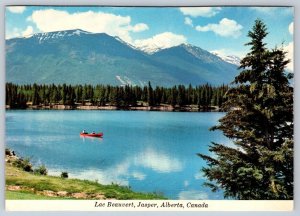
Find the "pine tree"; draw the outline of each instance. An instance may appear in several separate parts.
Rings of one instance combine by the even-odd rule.
[[[37,85],[35,83],[33,86],[33,93],[32,104],[35,105],[39,105],[40,101],[39,93],[38,92],[39,90]]]
[[[222,144],[212,143],[209,149],[215,156],[210,156],[199,154],[198,155],[207,161],[208,166],[203,168],[204,175],[208,178],[209,182],[204,183],[214,191],[220,188],[223,189],[225,197],[231,197],[239,199],[293,199],[293,89],[289,83],[290,76],[284,69],[289,61],[285,59],[285,52],[281,49],[268,50],[263,40],[267,35],[267,29],[264,23],[260,20],[256,20],[253,29],[248,34],[251,40],[247,45],[251,46],[251,50],[241,62],[240,68],[244,70],[236,77],[234,83],[236,85],[227,92],[224,107],[228,111],[226,115],[219,120],[220,124],[212,128],[214,130],[221,130],[223,134],[233,141],[234,147]]]
[[[153,91],[150,81],[148,83],[147,98],[148,106],[154,106],[155,104],[154,105]]]

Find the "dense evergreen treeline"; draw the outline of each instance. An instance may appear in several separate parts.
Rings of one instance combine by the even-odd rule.
[[[224,101],[224,95],[228,89],[228,86],[224,85],[218,87],[214,87],[207,84],[199,86],[193,87],[190,84],[187,88],[183,85],[174,86],[169,88],[156,86],[154,89],[149,81],[148,86],[143,87],[135,86],[122,86],[100,85],[93,86],[91,85],[69,85],[65,84],[61,85],[57,85],[53,84],[49,85],[40,85],[36,84],[20,85],[9,83],[6,84],[6,105],[8,105],[12,108],[26,108],[29,103],[33,105],[48,105],[52,104],[75,105],[75,104],[104,106],[109,105],[120,107],[127,107],[140,105],[157,106],[163,104],[175,106],[196,105],[200,108],[204,109],[213,106],[221,106]]]

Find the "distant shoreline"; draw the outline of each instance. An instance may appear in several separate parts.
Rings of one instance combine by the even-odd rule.
[[[6,105],[6,110],[16,110],[14,109],[21,110],[114,110],[135,111],[152,111],[173,112],[219,112],[221,111],[219,107],[218,106],[202,107],[199,108],[197,105],[192,105],[180,106],[182,107],[176,106],[174,107],[170,105],[150,106],[136,106],[120,107],[107,105],[107,106],[84,105],[61,105],[55,104],[57,105],[29,105],[28,107],[24,108],[12,108],[8,105]]]

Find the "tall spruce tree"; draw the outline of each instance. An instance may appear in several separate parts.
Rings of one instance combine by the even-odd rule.
[[[252,29],[248,34],[251,41],[245,45],[251,46],[251,50],[241,62],[240,68],[244,70],[235,78],[234,85],[226,94],[227,100],[223,107],[228,111],[226,115],[219,120],[219,124],[211,129],[214,130],[221,130],[225,136],[231,139],[234,145],[230,146],[221,144],[213,143],[209,146],[209,151],[213,153],[213,156],[197,154],[207,162],[207,166],[202,169],[209,182],[204,183],[214,191],[221,189],[224,191],[224,197],[231,197],[239,199],[293,199],[293,89],[289,83],[289,79],[293,77],[284,70],[289,61],[285,59],[285,52],[281,49],[268,50],[263,40],[267,35],[267,29],[264,23],[260,20],[256,20]]]
[[[148,83],[147,98],[148,106],[153,106],[154,105],[153,90],[152,86],[151,85],[150,80]]]

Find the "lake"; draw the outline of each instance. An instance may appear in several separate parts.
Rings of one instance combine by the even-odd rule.
[[[122,185],[130,186],[134,191],[161,193],[169,199],[205,199],[218,200],[223,199],[222,191],[215,193],[211,192],[209,188],[202,186],[205,181],[200,169],[207,164],[196,153],[210,154],[207,146],[212,142],[230,144],[229,140],[224,137],[220,131],[209,132],[209,128],[217,123],[224,113],[212,112],[158,112],[136,111],[71,111],[49,110],[7,110],[6,115],[6,146],[14,150],[19,155],[23,157],[30,157],[34,166],[45,165],[51,175],[59,175],[64,171],[69,172],[69,178],[89,179],[104,184],[116,183]],[[103,138],[83,138],[78,135],[83,129],[97,132],[101,131],[105,134]]]

